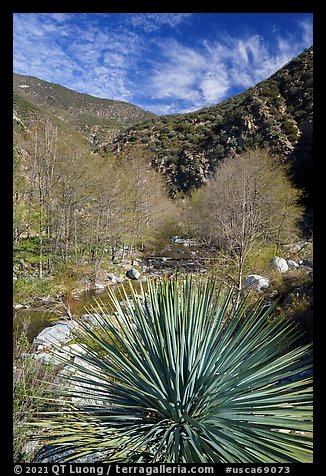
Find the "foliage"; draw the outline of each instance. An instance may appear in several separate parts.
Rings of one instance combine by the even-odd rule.
[[[131,247],[143,246],[147,242],[155,242],[162,234],[164,227],[175,221],[176,210],[174,205],[167,195],[162,177],[151,167],[151,155],[141,146],[136,146],[117,157],[110,155],[104,157],[97,154],[90,155],[85,146],[72,135],[63,134],[48,121],[36,123],[31,131],[19,145],[20,154],[15,154],[16,173],[14,179],[15,194],[14,199],[15,218],[14,223],[14,263],[17,267],[22,259],[27,267],[37,269],[40,278],[47,274],[51,275],[63,265],[67,267],[69,262],[74,262],[75,267],[81,264],[92,266],[95,277],[108,249],[114,259],[117,250],[122,249],[127,245]]]
[[[280,318],[295,325],[300,333],[300,343],[305,344],[313,341],[313,281],[311,276],[305,270],[295,269],[287,272],[285,276],[278,272],[272,271],[270,279],[271,286],[277,294],[279,304],[276,309],[276,315]]]
[[[269,319],[274,309],[262,309],[262,302],[253,302],[250,298],[242,299],[236,310],[234,306],[235,294],[222,292],[212,281],[203,281],[197,286],[190,279],[182,282],[164,280],[157,283],[149,281],[146,293],[142,287],[140,296],[131,288],[132,299],[122,307],[114,293],[110,296],[116,312],[113,317],[101,306],[97,314],[98,328],[84,325],[78,341],[88,350],[73,365],[78,374],[69,378],[66,391],[61,395],[67,400],[56,412],[43,412],[43,419],[35,424],[51,431],[48,436],[54,447],[54,451],[70,448],[72,452],[62,460],[72,461],[81,456],[101,451],[106,461],[195,463],[224,462],[280,463],[311,462],[311,438],[306,432],[311,431],[311,379],[298,375],[310,367],[308,346],[295,348],[286,353],[279,342],[296,340],[291,328],[287,323]],[[294,381],[287,379],[295,376]]]
[[[33,301],[34,298],[42,296],[47,296],[55,293],[55,289],[53,279],[47,277],[40,279],[35,276],[28,276],[24,277],[20,277],[14,282],[13,289],[13,298],[14,302],[24,303],[27,304]]]
[[[13,357],[13,455],[13,461],[21,463],[30,461],[30,456],[24,447],[34,437],[25,422],[42,407],[41,399],[44,395],[45,390],[54,377],[54,372],[51,366],[45,366],[26,354],[32,349],[26,337],[26,332],[28,324],[26,323],[22,331],[14,336]]]
[[[33,116],[37,113],[42,116],[51,114],[55,123],[64,128],[74,128],[88,140],[95,137],[99,143],[110,140],[112,130],[115,134],[127,127],[138,122],[155,116],[155,115],[127,102],[110,100],[79,93],[59,85],[29,76],[24,76],[14,73],[13,78],[14,100],[14,109],[19,116],[30,125],[33,120]],[[20,85],[26,85],[29,87],[21,89]]]
[[[247,262],[248,274],[254,273],[257,274],[261,274],[266,275],[266,271],[272,258],[277,254],[277,245],[272,242],[267,242],[263,246],[259,246],[253,249],[251,253],[249,254]]]
[[[213,171],[220,160],[236,153],[240,154],[249,147],[261,147],[263,143],[270,147],[272,153],[286,157],[290,154],[293,161],[300,160],[301,153],[292,149],[300,139],[300,131],[304,123],[312,114],[312,90],[311,85],[313,52],[312,48],[308,48],[269,78],[244,92],[218,104],[193,112],[160,117],[137,125],[137,128],[131,127],[114,140],[114,147],[122,148],[132,140],[134,144],[141,142],[144,135],[149,148],[154,154],[156,167],[165,174],[171,196],[178,192],[185,193],[195,187],[200,187],[209,174]],[[181,160],[174,160],[174,167],[170,167],[171,157],[177,157]],[[187,163],[187,157],[191,157],[191,163]],[[309,161],[309,170],[311,174],[311,165]],[[206,160],[203,164],[203,154]],[[190,181],[188,175],[193,175]],[[310,182],[305,180],[305,186]]]
[[[280,243],[285,242],[299,231],[297,225],[302,215],[301,207],[297,204],[300,194],[292,185],[286,174],[286,169],[282,163],[269,155],[268,151],[260,150],[253,150],[234,157],[229,157],[220,162],[214,175],[207,184],[194,194],[189,220],[191,224],[193,235],[215,248],[229,266],[234,269],[233,280],[240,291],[245,270],[254,256],[260,253],[266,253],[265,244],[269,249],[273,244],[276,248]]]

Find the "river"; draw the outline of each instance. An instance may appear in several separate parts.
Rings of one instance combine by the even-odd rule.
[[[193,273],[194,272],[206,272],[205,263],[210,256],[209,252],[205,250],[198,245],[186,242],[186,244],[174,242],[170,244],[161,251],[157,253],[145,253],[141,258],[137,260],[142,270],[142,278],[159,278],[165,275],[175,274],[179,272]],[[25,330],[28,339],[31,343],[43,328],[50,326],[54,322],[62,319],[65,314],[64,308],[59,306],[54,306],[51,310],[51,306],[43,306],[43,308],[36,308],[15,310],[15,314],[13,326],[15,331],[23,328],[26,323]],[[84,309],[91,305],[97,305],[95,300],[101,300],[107,307],[109,303],[109,297],[106,287],[102,290],[95,290],[84,292],[70,302],[70,308],[73,318],[77,318],[88,311]],[[115,284],[110,286],[119,294],[119,288],[123,285],[128,292],[128,277],[123,284]],[[141,285],[136,281],[132,281],[133,288],[137,288]]]

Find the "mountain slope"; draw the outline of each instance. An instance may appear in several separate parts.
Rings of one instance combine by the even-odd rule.
[[[126,144],[143,143],[154,153],[153,164],[165,174],[171,195],[187,191],[200,186],[206,181],[209,174],[221,159],[232,154],[239,153],[249,146],[268,147],[275,153],[289,159],[293,165],[293,175],[302,187],[309,188],[309,176],[311,172],[312,110],[312,82],[313,50],[311,46],[266,80],[238,95],[216,105],[190,113],[166,116],[149,120],[135,126],[125,131],[115,139],[112,150],[121,150]],[[300,173],[304,164],[305,172]],[[302,154],[306,156],[302,164]]]
[[[18,121],[29,123],[37,113],[40,116],[48,115],[54,120],[78,131],[90,142],[97,146],[105,142],[109,142],[121,131],[137,123],[156,116],[153,113],[147,112],[136,106],[126,102],[98,98],[85,94],[79,93],[59,85],[30,76],[20,75],[14,73],[13,78],[14,104],[14,113]]]

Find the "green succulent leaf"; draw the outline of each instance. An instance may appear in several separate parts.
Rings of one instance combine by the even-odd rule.
[[[44,412],[37,424],[50,430],[47,436],[55,447],[70,447],[73,451],[64,459],[71,461],[85,455],[101,451],[105,461],[141,462],[241,463],[312,462],[312,379],[308,376],[311,365],[311,346],[284,348],[284,342],[294,342],[294,331],[286,322],[271,319],[273,308],[265,309],[260,301],[256,302],[248,295],[237,302],[235,292],[218,289],[214,281],[206,279],[196,283],[189,277],[183,281],[173,280],[149,281],[139,294],[130,286],[131,298],[123,288],[126,304],[122,306],[113,291],[108,290],[115,313],[110,312],[100,303],[88,312],[96,312],[98,325],[93,327],[82,323],[76,338],[87,352],[69,363],[73,372],[64,379],[65,384],[53,390],[63,401],[56,411]]]

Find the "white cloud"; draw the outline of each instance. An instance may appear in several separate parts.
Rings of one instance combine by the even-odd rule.
[[[303,31],[303,35],[302,40],[305,45],[309,45],[309,46],[313,44],[313,22],[308,19],[306,19],[299,22],[299,26],[301,27]]]
[[[134,67],[141,50],[141,42],[138,36],[128,31],[117,32],[98,28],[96,22],[81,23],[69,22],[68,16],[49,14],[40,15],[28,14],[16,14],[14,20],[14,70],[19,73],[33,75],[49,81],[57,82],[62,85],[78,91],[109,98],[131,101],[133,95],[128,85],[128,72]]]
[[[46,13],[48,14],[43,14],[51,18],[57,22],[62,23],[69,21],[72,17],[72,14],[64,13]]]
[[[229,88],[229,83],[227,79],[224,82],[215,78],[208,78],[203,80],[200,84],[200,88],[202,92],[204,99],[206,103],[211,103],[215,102],[224,97],[227,92]]]
[[[144,108],[161,113],[185,112],[217,103],[237,91],[250,87],[269,76],[312,43],[312,22],[306,18],[297,23],[297,31],[291,35],[274,26],[273,47],[257,34],[231,36],[219,31],[214,38],[183,44],[178,40],[179,28],[192,19],[193,14],[183,13],[101,14],[73,14],[48,13],[44,14],[14,14],[14,66],[16,72],[36,76],[76,90],[97,96],[133,102]]]
[[[154,74],[152,76],[148,85],[154,98],[163,98],[182,99],[190,102],[194,105],[200,105],[219,100],[221,96],[225,94],[228,89],[228,81],[224,66],[219,63],[211,62],[211,55],[204,51],[198,51],[192,48],[181,45],[175,41],[165,43],[163,50],[164,60],[157,64]]]
[[[244,37],[234,37],[224,34],[214,42],[203,41],[201,49],[184,46],[175,41],[169,42],[162,46],[164,59],[156,68],[154,74],[150,77],[153,97],[158,99],[168,97],[172,100],[182,99],[191,103],[193,107],[202,107],[216,103],[226,98],[232,89],[237,88],[245,89],[254,85],[270,76],[300,52],[306,46],[302,45],[306,39],[294,41],[292,37],[285,38],[280,36],[277,37],[277,49],[272,52],[261,36],[255,35]],[[303,28],[304,32],[309,32],[309,25],[305,24]]]
[[[160,29],[163,26],[168,26],[174,28],[181,23],[187,19],[193,14],[190,13],[143,13],[139,14],[129,15],[130,23],[134,26],[141,29],[146,32],[153,32]]]

